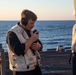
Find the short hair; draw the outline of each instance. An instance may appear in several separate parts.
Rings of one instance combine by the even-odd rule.
[[[37,19],[37,15],[33,12],[29,10],[25,9],[27,10],[23,10],[21,14],[21,19],[24,18],[28,17],[27,18],[28,20],[32,19],[34,21],[38,20]]]

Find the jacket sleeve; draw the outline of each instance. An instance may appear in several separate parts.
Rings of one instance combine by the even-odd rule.
[[[20,42],[18,38],[14,32],[10,31],[7,33],[6,40],[6,42],[11,50],[17,55],[24,55],[25,45],[25,43],[20,43]]]
[[[43,46],[42,42],[38,39],[38,41],[41,45],[41,47],[39,51],[42,51]]]

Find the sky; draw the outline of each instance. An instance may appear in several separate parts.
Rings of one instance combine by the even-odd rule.
[[[22,11],[22,10],[27,9],[28,9],[32,11],[37,15],[39,21],[40,20],[74,20],[74,14],[73,16],[74,6],[74,0],[0,0],[0,20],[20,20],[20,15]]]

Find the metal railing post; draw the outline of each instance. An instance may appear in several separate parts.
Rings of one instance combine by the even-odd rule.
[[[0,58],[1,64],[0,63],[1,67],[1,75],[6,75],[6,68],[5,59],[5,55],[3,47],[2,49],[2,44],[0,44],[0,56],[1,54]]]

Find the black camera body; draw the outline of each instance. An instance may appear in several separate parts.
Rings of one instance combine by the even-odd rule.
[[[33,31],[34,34],[37,30],[36,29]],[[37,43],[38,40],[34,42],[32,43]],[[36,33],[37,35],[38,33],[39,32]]]

